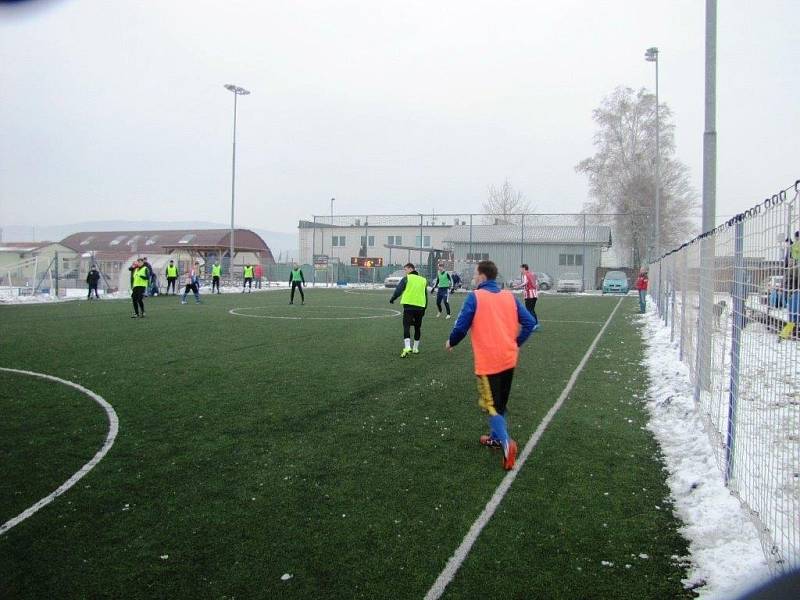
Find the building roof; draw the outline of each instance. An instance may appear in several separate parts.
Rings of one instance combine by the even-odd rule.
[[[611,246],[611,226],[588,225],[585,229],[581,226],[527,226],[523,228],[519,225],[473,225],[471,228],[467,226],[453,226],[445,236],[444,242],[467,244],[471,243],[510,243],[519,244],[523,238],[525,244],[585,244]]]
[[[198,229],[192,230],[107,231],[99,232],[81,232],[70,235],[62,240],[61,244],[83,254],[89,252],[102,253],[104,258],[111,259],[118,257],[123,260],[134,254],[140,255],[169,253],[181,249],[200,251],[229,248],[230,244],[230,229]],[[272,254],[265,241],[257,234],[247,229],[235,229],[234,233],[235,251],[260,252],[267,262],[275,262]]]
[[[40,242],[0,242],[0,252],[12,252],[21,253],[32,252],[54,244],[54,242],[46,241]]]

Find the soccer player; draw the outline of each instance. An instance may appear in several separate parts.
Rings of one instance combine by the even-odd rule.
[[[144,259],[137,259],[134,263],[132,269],[132,300],[134,309],[134,313],[130,318],[145,318],[145,313],[143,300],[145,291],[150,281],[150,274]]]
[[[294,265],[290,273],[289,283],[291,284],[291,292],[289,305],[293,304],[295,293],[295,289],[298,289],[301,297],[301,304],[304,304],[304,296],[303,287],[305,284],[303,273],[300,267]]]
[[[514,467],[517,453],[517,444],[508,434],[505,416],[514,372],[518,359],[519,348],[534,330],[535,322],[528,310],[523,307],[510,291],[502,290],[496,281],[497,269],[496,264],[489,260],[477,263],[473,282],[478,288],[468,295],[445,346],[446,350],[451,351],[467,334],[470,329],[474,358],[474,370],[477,377],[479,396],[479,407],[488,413],[490,434],[480,436],[480,444],[489,447],[500,447],[503,451],[503,468],[508,471]]]
[[[199,261],[195,261],[194,266],[186,276],[186,285],[182,297],[181,304],[186,304],[186,298],[189,291],[193,292],[197,304],[201,303],[199,295],[199,268],[200,266]]]
[[[174,296],[176,293],[176,281],[178,277],[178,269],[173,260],[170,260],[167,266],[165,271],[165,275],[167,280],[167,284],[166,295],[169,295],[170,286]]]
[[[436,280],[430,293],[438,289],[436,300],[437,310],[437,318],[441,317],[443,302],[446,309],[446,319],[451,319],[451,311],[449,303],[449,293],[453,283],[452,278],[443,265],[440,265]]]
[[[220,292],[219,288],[221,272],[221,267],[217,260],[212,266],[212,295],[214,292],[215,287],[219,295]]]
[[[253,271],[254,271],[252,266],[248,264],[244,267],[243,274],[244,280],[242,292],[243,294],[245,290],[245,287],[249,287],[248,293],[252,292]]]
[[[93,264],[90,270],[87,275],[86,281],[88,285],[88,300],[92,300],[92,291],[94,291],[95,297],[99,299],[98,289],[98,285],[100,277],[100,272],[97,270],[96,265]]]
[[[520,270],[522,277],[522,282],[521,286],[524,291],[525,307],[531,314],[536,323],[535,328],[538,329],[539,325],[535,309],[538,297],[538,282],[535,273],[529,270],[529,265],[524,263],[520,266]]]
[[[421,325],[427,305],[427,280],[419,275],[412,263],[407,263],[404,267],[406,275],[398,284],[389,302],[393,303],[399,297],[404,309],[403,316],[404,347],[400,355],[403,359],[411,354],[418,354],[421,335]],[[415,329],[413,346],[412,350],[410,331],[412,325]]]

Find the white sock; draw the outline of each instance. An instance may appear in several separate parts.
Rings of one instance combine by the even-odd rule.
[[[413,343],[413,348],[414,350],[418,350],[419,346],[419,340],[415,340]]]
[[[410,338],[404,338],[404,345],[405,349],[411,349],[411,342]]]

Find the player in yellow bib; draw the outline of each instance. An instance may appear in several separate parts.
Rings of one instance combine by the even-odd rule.
[[[403,318],[404,347],[400,356],[404,358],[412,354],[418,354],[421,335],[421,325],[427,305],[427,280],[418,273],[412,263],[407,263],[404,267],[406,275],[399,283],[389,302],[393,303],[398,297],[404,309]],[[411,326],[415,328],[413,347],[411,340]]]

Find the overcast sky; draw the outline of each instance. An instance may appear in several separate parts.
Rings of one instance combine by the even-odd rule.
[[[222,85],[231,82],[253,91],[238,102],[236,225],[293,232],[299,219],[329,212],[331,196],[337,213],[479,212],[488,186],[510,178],[539,212],[576,212],[587,198],[587,183],[573,166],[593,153],[591,112],[617,85],[654,88],[654,66],[642,57],[647,46],[660,48],[660,98],[675,112],[677,155],[690,169],[699,200],[702,188],[705,2],[701,0],[493,1],[220,1],[38,0],[34,10],[0,8],[0,225],[48,225],[89,220],[125,219],[230,221],[233,96]],[[800,3],[796,0],[723,0],[718,8],[718,215],[729,215],[747,208],[800,177]]]

